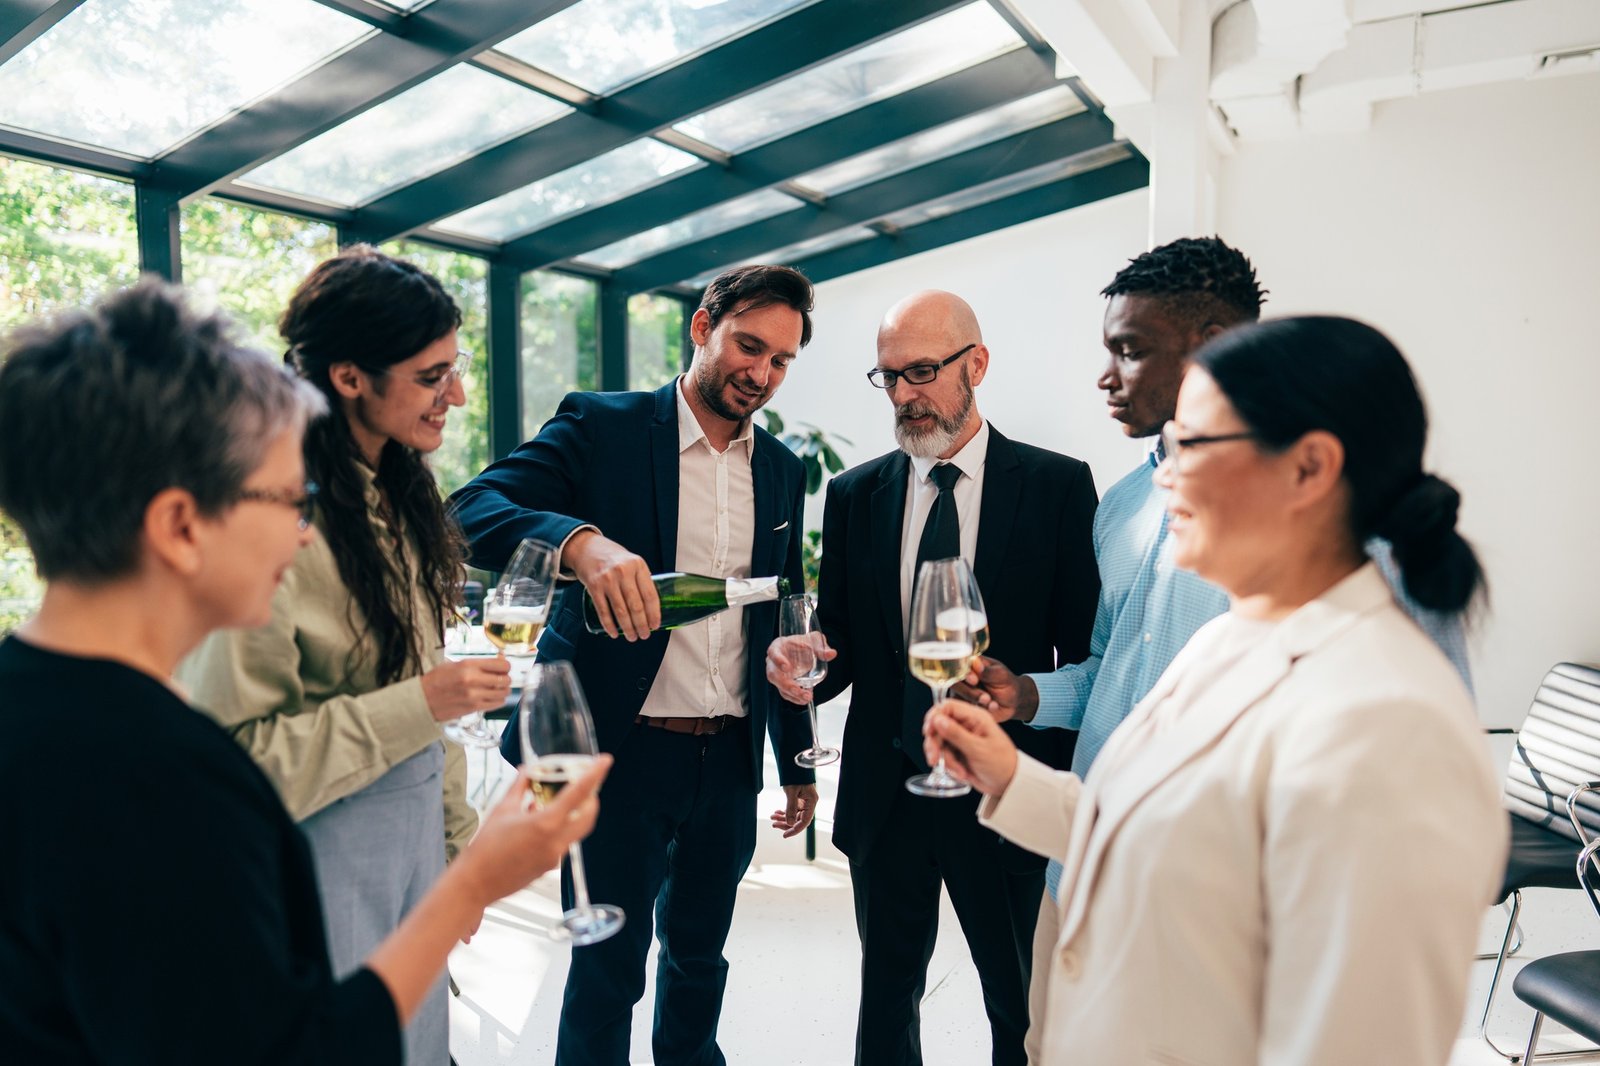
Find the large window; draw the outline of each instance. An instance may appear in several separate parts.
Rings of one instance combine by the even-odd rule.
[[[284,351],[276,325],[294,289],[316,264],[338,252],[334,227],[324,223],[205,197],[182,208],[180,219],[183,281],[202,301],[222,308],[233,317],[247,342],[272,354]]]
[[[386,253],[408,260],[437,277],[456,302],[464,319],[458,331],[458,347],[473,354],[472,366],[463,382],[466,398],[464,407],[450,409],[443,444],[429,459],[442,490],[448,493],[466,483],[488,464],[487,262],[483,259],[412,242],[393,242],[382,247]]]
[[[554,412],[561,398],[568,392],[596,389],[598,364],[596,327],[598,287],[592,280],[550,271],[533,271],[523,276],[522,292],[521,413],[524,440],[533,437]]]
[[[685,305],[681,300],[647,294],[637,294],[630,298],[628,304],[628,362],[629,388],[642,390],[655,389],[673,379],[684,366],[684,327]]]
[[[108,290],[127,285],[138,277],[138,257],[132,186],[82,173],[0,157],[0,332],[34,318],[67,309],[87,306]],[[35,610],[43,589],[35,574],[32,558],[18,529],[0,515],[0,634],[7,633]]]

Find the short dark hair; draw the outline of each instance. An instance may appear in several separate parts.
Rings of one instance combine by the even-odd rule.
[[[1472,548],[1455,529],[1460,496],[1450,484],[1422,470],[1428,423],[1426,410],[1409,365],[1394,344],[1378,330],[1354,320],[1329,316],[1303,316],[1278,319],[1226,331],[1195,351],[1192,363],[1210,376],[1266,449],[1285,449],[1311,430],[1325,430],[1341,440],[1345,453],[1343,475],[1350,492],[1350,527],[1359,545],[1375,535],[1391,542],[1407,594],[1423,607],[1454,612],[1465,608],[1484,590],[1484,574]]]
[[[780,302],[799,312],[802,322],[801,348],[808,344],[812,334],[811,312],[813,308],[814,292],[812,284],[802,273],[790,267],[777,265],[747,265],[728,270],[714,278],[705,288],[699,308],[708,312],[712,329],[727,315]]]
[[[23,529],[42,577],[101,582],[126,576],[138,566],[141,529],[150,500],[169,487],[191,492],[201,513],[212,515],[237,502],[245,480],[261,463],[273,439],[286,430],[299,431],[323,405],[319,395],[264,354],[236,345],[222,316],[198,314],[187,306],[179,289],[148,276],[130,288],[112,294],[90,310],[70,312],[54,320],[22,327],[12,335],[0,374],[0,505]]]
[[[1199,329],[1210,323],[1226,327],[1258,320],[1267,291],[1259,285],[1254,267],[1243,254],[1215,237],[1178,239],[1137,256],[1126,265],[1101,292],[1108,297],[1125,294],[1158,297],[1174,313]]]

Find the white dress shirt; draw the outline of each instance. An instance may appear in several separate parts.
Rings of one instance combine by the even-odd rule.
[[[956,501],[960,534],[961,555],[971,567],[974,563],[978,534],[978,521],[990,433],[989,424],[985,420],[972,439],[948,460],[916,456],[911,457],[908,492],[902,531],[900,589],[903,627],[908,627],[917,563],[917,554],[926,520],[939,491],[929,475],[935,465],[945,461],[956,466],[963,472],[953,489]]]
[[[725,451],[718,453],[707,438],[685,396],[685,379],[680,376],[676,393],[680,452],[677,540],[674,570],[724,578],[750,577],[754,529],[754,494],[751,462],[754,446],[753,426],[748,419]],[[671,632],[665,655],[640,712],[651,717],[746,716],[746,645],[743,608],[735,607],[699,622]]]

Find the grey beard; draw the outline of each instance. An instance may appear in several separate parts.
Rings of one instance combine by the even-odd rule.
[[[974,404],[974,391],[969,387],[965,391],[962,403],[957,410],[947,417],[933,410],[934,426],[921,432],[909,430],[899,419],[897,410],[894,428],[895,438],[900,449],[910,456],[935,458],[950,450],[958,438],[972,411]]]

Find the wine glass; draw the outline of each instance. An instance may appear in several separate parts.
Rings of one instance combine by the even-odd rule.
[[[568,661],[534,663],[524,684],[519,719],[524,761],[521,771],[529,778],[536,804],[550,803],[566,783],[581,776],[592,766],[598,751],[594,724],[575,672]],[[619,906],[590,904],[580,847],[575,841],[569,848],[569,869],[576,905],[562,915],[562,925],[575,946],[593,944],[611,937],[622,928],[626,916]]]
[[[967,628],[974,646],[975,657],[985,655],[990,645],[990,632],[986,609],[980,588],[970,567],[965,567],[964,562],[962,567],[967,607]],[[960,628],[959,620],[961,616],[957,608],[956,613],[943,615],[936,622],[942,634],[947,630],[953,633]]]
[[[482,617],[484,636],[507,656],[531,656],[545,626],[556,581],[558,557],[557,549],[544,542],[529,538],[523,540],[502,573],[500,584],[484,597]],[[468,747],[486,749],[496,747],[499,741],[490,730],[482,712],[473,712],[445,724],[444,731],[449,739]]]
[[[821,747],[815,702],[810,698],[811,690],[827,676],[827,663],[819,654],[826,646],[826,641],[818,626],[814,602],[809,595],[798,594],[784,597],[780,604],[780,637],[784,638],[784,653],[794,668],[790,678],[799,686],[807,690],[807,708],[813,739],[812,747],[795,755],[796,765],[813,768],[835,762],[841,757],[838,748]]]
[[[923,562],[919,571],[913,596],[908,644],[908,663],[911,674],[931,687],[935,704],[945,698],[950,687],[966,675],[976,655],[974,623],[980,621],[986,630],[987,620],[970,602],[968,587],[972,575],[964,560],[957,558]],[[915,795],[939,798],[957,797],[969,793],[971,787],[948,774],[942,754],[933,771],[907,779],[904,786]]]

